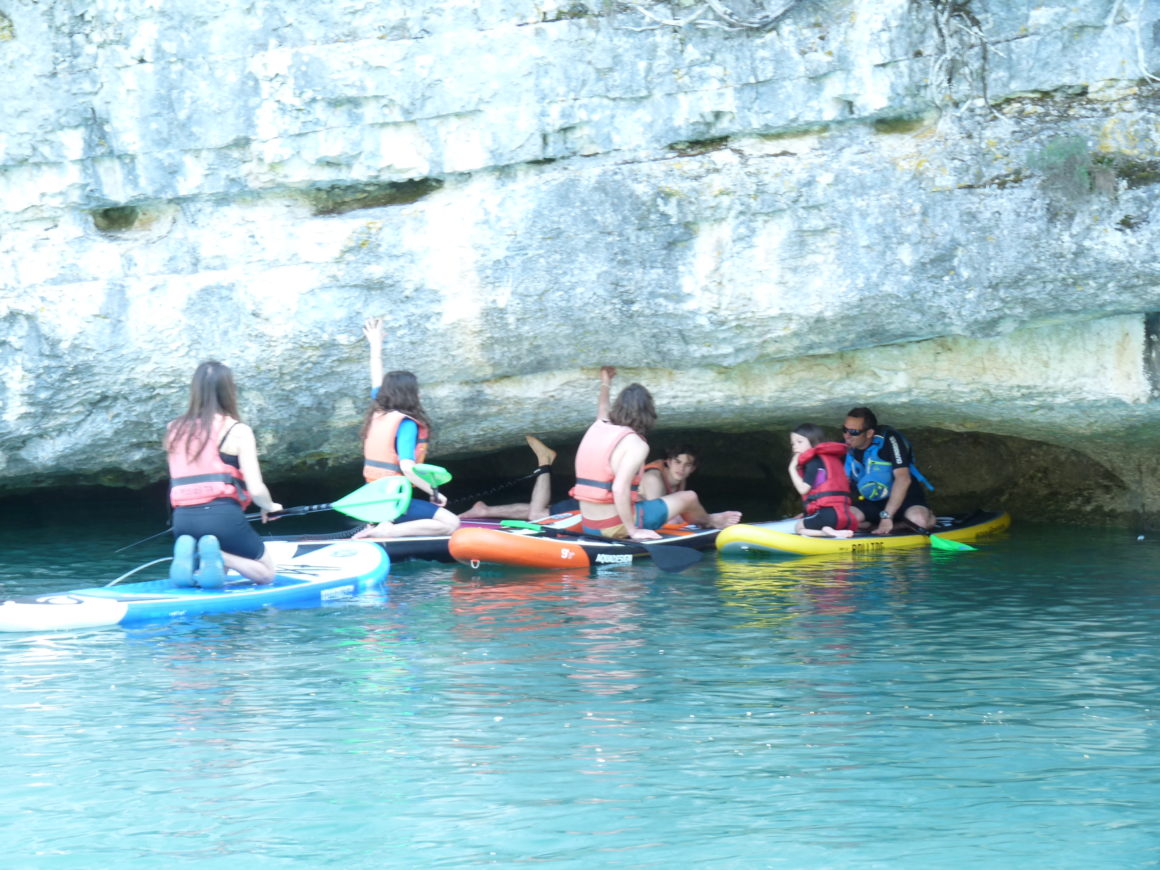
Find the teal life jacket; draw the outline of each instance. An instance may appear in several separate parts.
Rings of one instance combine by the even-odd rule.
[[[894,480],[892,463],[878,455],[885,443],[884,436],[876,434],[871,443],[865,450],[861,462],[855,459],[852,451],[847,451],[845,462],[846,473],[854,489],[860,498],[869,501],[880,501],[888,499]],[[907,440],[898,431],[884,430],[892,434],[905,444],[911,455],[912,461],[908,467],[913,478],[917,480],[929,490],[933,492],[934,488],[913,462],[913,450]]]

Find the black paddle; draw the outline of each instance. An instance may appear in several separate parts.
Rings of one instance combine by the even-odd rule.
[[[657,567],[664,571],[675,573],[682,571],[702,560],[703,554],[699,551],[692,548],[659,544],[649,544],[629,540],[609,539],[585,533],[534,523],[515,520],[503,520],[500,526],[530,529],[550,537],[568,537],[584,539],[622,546],[631,552],[646,553],[651,556]]]
[[[381,522],[393,520],[406,510],[411,498],[411,484],[403,477],[393,476],[379,479],[367,484],[331,503],[293,507],[268,515],[269,519],[298,516],[318,512],[334,510],[365,522]],[[171,532],[170,528],[114,551],[118,553]],[[253,512],[243,515],[251,522],[261,518],[261,512]]]

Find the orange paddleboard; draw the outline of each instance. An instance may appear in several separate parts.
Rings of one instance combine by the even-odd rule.
[[[591,565],[588,552],[579,543],[558,538],[541,537],[493,528],[461,527],[452,534],[449,541],[449,550],[453,558],[460,562],[476,566],[480,563],[504,564],[540,568],[572,568],[587,569]]]

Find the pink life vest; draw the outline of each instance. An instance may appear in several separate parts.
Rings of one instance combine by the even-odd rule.
[[[571,496],[581,501],[610,504],[614,502],[612,484],[615,477],[611,464],[612,453],[624,438],[635,433],[631,427],[614,425],[606,420],[598,420],[590,426],[577,449],[575,465],[576,475],[576,484],[570,492]],[[632,501],[640,501],[637,487],[640,476],[639,472],[632,483]]]
[[[184,440],[179,444],[171,442],[166,446],[170,479],[169,499],[172,507],[181,507],[201,505],[223,497],[235,498],[244,508],[251,503],[243,475],[239,468],[225,461],[220,454],[221,445],[236,421],[219,414],[214,420],[209,436],[199,452],[191,458],[188,453],[189,440]]]

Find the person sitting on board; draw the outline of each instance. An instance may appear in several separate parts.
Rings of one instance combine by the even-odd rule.
[[[845,471],[846,446],[842,443],[825,440],[824,430],[816,424],[806,423],[795,428],[789,437],[792,456],[789,465],[789,473],[793,486],[802,497],[805,513],[795,526],[795,533],[805,536],[843,538],[851,537],[858,528],[863,515],[851,505],[850,484]]]
[[[639,489],[642,500],[649,500],[678,492],[684,489],[689,477],[697,470],[697,449],[685,444],[676,444],[667,448],[665,458],[652,461],[643,467]]]
[[[461,519],[480,518],[514,519],[532,521],[578,511],[579,503],[575,498],[568,498],[549,505],[551,494],[550,470],[557,453],[545,445],[540,440],[529,435],[525,437],[536,456],[538,465],[535,471],[536,477],[530,502],[499,505],[489,505],[479,500],[468,510],[459,515]],[[597,418],[602,419],[608,416],[611,383],[616,374],[615,366],[603,366],[600,371]]]
[[[650,392],[638,382],[622,388],[606,417],[600,417],[589,427],[579,445],[576,456],[576,484],[570,494],[579,501],[584,533],[610,538],[643,541],[660,539],[657,529],[680,514],[689,522],[719,529],[739,522],[741,514],[735,511],[708,514],[694,491],[685,490],[641,502],[637,488],[649,449],[645,437],[656,422],[655,406]]]
[[[687,488],[688,477],[697,469],[697,450],[687,444],[676,444],[667,448],[665,457],[648,463],[644,466],[638,489],[641,499],[647,501],[675,493]],[[680,516],[675,520],[684,521]]]
[[[258,534],[244,515],[244,508],[252,502],[259,506],[263,523],[269,514],[281,511],[283,506],[273,501],[260,471],[253,429],[240,421],[237,407],[236,388],[231,369],[217,361],[200,363],[192,378],[188,411],[168,424],[164,441],[170,476],[169,500],[173,509],[172,534],[177,538],[169,575],[176,585],[222,588],[227,567],[256,583],[268,584],[275,578],[275,565]],[[201,569],[194,575],[195,540]]]
[[[891,428],[879,425],[875,413],[865,406],[849,410],[843,425],[843,435],[847,450],[845,469],[850,482],[855,505],[864,516],[863,527],[874,526],[871,534],[884,535],[891,534],[900,518],[921,532],[930,532],[938,520],[928,505],[923,487],[934,489],[915,465],[912,446],[902,434]]]
[[[429,494],[431,501],[412,498],[406,511],[392,522],[384,522],[369,526],[355,534],[354,538],[392,538],[406,536],[449,536],[459,525],[459,518],[445,507],[448,499],[414,471],[414,466],[425,461],[431,426],[420,401],[418,380],[410,370],[383,373],[382,352],[383,331],[381,318],[367,318],[362,330],[370,345],[370,372],[374,399],[366,415],[362,429],[364,456],[364,479],[369,482],[390,476],[405,476],[414,489]]]

